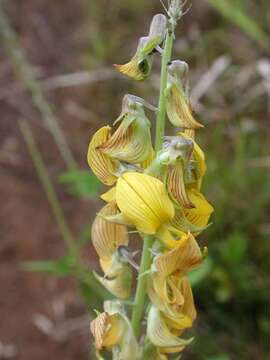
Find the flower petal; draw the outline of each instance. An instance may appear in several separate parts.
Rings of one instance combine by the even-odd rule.
[[[180,127],[190,129],[196,129],[204,127],[204,126],[195,120],[192,114],[192,111],[184,93],[183,89],[177,84],[174,82],[169,85],[167,93],[167,114],[170,121],[175,127]]]
[[[206,226],[212,213],[214,210],[213,208],[203,195],[197,190],[195,189],[191,189],[189,190],[188,191],[188,195],[194,206],[194,208],[192,209],[184,209],[184,213],[188,221],[192,223],[194,225],[202,228]]]
[[[147,325],[147,335],[151,342],[156,346],[160,348],[172,348],[176,351],[173,352],[179,352],[183,350],[187,345],[191,343],[193,339],[183,339],[176,336],[172,333],[169,329],[161,315],[160,311],[153,305],[152,305],[149,312],[148,316]]]
[[[101,259],[105,260],[109,260],[117,248],[121,245],[128,245],[128,234],[126,226],[113,223],[109,222],[105,220],[99,215],[108,216],[117,214],[118,210],[117,206],[115,202],[111,202],[103,207],[98,216],[96,217],[92,226],[91,236],[93,245],[98,254]]]
[[[159,227],[164,223],[173,218],[174,214],[174,207],[167,194],[164,184],[159,180],[151,176],[144,174],[129,172],[131,173],[126,173],[120,178],[118,180],[116,188],[116,202],[124,217],[131,223],[141,232],[148,234],[155,234]]]
[[[174,165],[169,167],[168,172],[167,182],[167,186],[169,193],[174,200],[180,205],[186,208],[192,208],[194,207],[188,196],[186,191],[186,187],[184,179],[184,173],[183,164],[180,160]]]
[[[107,278],[100,276],[95,273],[94,274],[97,280],[110,292],[115,296],[120,299],[126,299],[130,296],[132,279],[132,274],[131,270],[128,265],[123,265],[122,270],[122,271],[118,273],[118,275],[113,278]]]
[[[156,256],[153,263],[154,267],[154,270],[156,270],[158,275],[159,276],[164,278],[172,274],[176,271],[178,271],[184,274],[189,271],[201,264],[203,259],[201,251],[194,237],[190,233],[183,236],[179,242],[179,244],[176,248],[169,251],[163,254],[160,254]]]
[[[148,159],[152,152],[151,138],[150,127],[150,122],[146,117],[143,110],[142,105],[141,108],[137,113],[135,117],[135,115],[126,114],[123,119],[120,125],[111,137],[105,142],[98,147],[100,151],[117,160],[135,164],[142,162]]]
[[[106,185],[112,185],[116,182],[117,178],[114,174],[116,173],[118,166],[118,162],[110,158],[97,149],[101,144],[105,142],[110,138],[111,130],[110,126],[104,126],[95,133],[89,145],[87,157],[88,163],[93,172],[99,179],[102,182]]]
[[[104,313],[99,314],[96,319],[92,321],[90,325],[90,329],[95,340],[95,346],[97,350],[101,350],[103,348],[110,348],[120,342],[124,332],[124,322],[119,315],[115,314],[116,315],[110,315],[106,312],[102,312]]]

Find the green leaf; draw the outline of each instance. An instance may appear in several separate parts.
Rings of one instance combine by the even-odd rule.
[[[211,6],[215,8],[218,11],[227,19],[237,26],[251,38],[257,42],[260,46],[270,53],[270,44],[268,36],[264,32],[250,16],[245,12],[243,8],[233,0],[208,0]]]
[[[65,172],[59,176],[59,182],[62,184],[68,185],[68,191],[72,194],[78,196],[92,196],[96,195],[100,187],[100,183],[98,179],[88,171],[82,170],[71,170],[73,171],[69,171]]]
[[[33,272],[45,272],[60,276],[66,276],[71,274],[73,270],[75,262],[74,257],[70,254],[69,254],[57,260],[51,260],[31,261],[22,263],[21,266],[24,271]]]
[[[212,268],[213,263],[212,262],[211,258],[208,256],[204,261],[202,265],[197,269],[192,271],[188,274],[189,279],[193,287],[197,285],[205,279],[209,274]]]

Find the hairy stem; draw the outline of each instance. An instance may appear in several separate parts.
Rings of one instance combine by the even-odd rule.
[[[141,321],[143,317],[144,313],[144,309],[146,294],[146,284],[147,278],[146,273],[149,269],[151,265],[152,258],[150,250],[153,244],[154,240],[154,236],[145,236],[143,242],[143,249],[140,266],[139,274],[136,291],[135,300],[132,316],[132,325],[135,337],[139,337],[140,333]],[[165,128],[166,102],[165,91],[167,84],[167,66],[171,59],[172,52],[172,48],[174,36],[174,31],[169,30],[167,34],[165,44],[164,51],[162,57],[161,75],[160,86],[160,92],[158,113],[157,118],[156,129],[155,150],[158,151],[161,149]]]

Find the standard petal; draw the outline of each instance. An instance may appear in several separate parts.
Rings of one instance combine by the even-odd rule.
[[[184,93],[184,92],[180,86],[174,82],[169,85],[167,93],[167,114],[170,121],[175,127],[179,127],[187,129],[196,129],[204,127],[204,126],[195,120],[193,116],[192,111]]]
[[[142,108],[134,115],[126,114],[123,119],[120,125],[111,137],[105,142],[98,147],[100,151],[117,160],[135,164],[142,162],[148,159],[153,151],[151,142],[150,123],[146,117]]]
[[[117,214],[118,210],[117,206],[115,202],[111,202],[103,207],[98,216],[96,217],[92,226],[91,237],[93,245],[98,254],[101,259],[106,260],[110,260],[112,255],[120,245],[128,245],[128,234],[126,226],[113,223],[107,221],[101,216],[109,216]]]
[[[87,156],[88,163],[93,172],[99,179],[102,182],[106,185],[112,185],[116,182],[117,178],[114,174],[116,173],[118,166],[118,162],[110,158],[105,154],[102,153],[98,148],[102,143],[107,142],[111,135],[111,128],[108,126],[104,126],[95,133],[89,145]]]
[[[151,176],[143,174],[131,172],[132,173],[126,173],[120,178],[118,180],[116,188],[116,202],[124,217],[131,223],[141,232],[148,234],[155,234],[159,227],[164,223],[173,218],[174,214],[174,207],[167,194],[164,184],[159,180]]]
[[[95,346],[97,350],[101,350],[103,348],[110,348],[115,345],[120,343],[123,336],[125,326],[124,322],[119,315],[115,314],[116,315],[109,315],[106,311],[97,316],[97,318],[90,323],[90,329],[93,336],[95,340]]]
[[[167,188],[170,195],[179,205],[184,207],[185,208],[193,208],[194,206],[189,198],[187,193],[186,191],[186,187],[184,177],[184,164],[180,161],[179,161],[174,165],[169,167],[168,171],[167,182]]]

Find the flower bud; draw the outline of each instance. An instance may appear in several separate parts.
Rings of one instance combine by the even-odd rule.
[[[95,346],[97,350],[101,350],[104,348],[110,349],[115,345],[119,344],[124,334],[125,328],[125,323],[120,314],[116,314],[110,315],[106,312],[102,312],[104,313],[99,314],[96,319],[91,322],[90,327],[91,332],[95,340]]]
[[[156,14],[153,18],[150,28],[149,35],[145,37],[141,37],[139,40],[138,46],[135,54],[129,62],[123,65],[115,65],[116,68],[122,73],[138,81],[145,80],[149,75],[151,71],[152,65],[152,56],[154,51],[164,40],[166,34],[167,22],[167,18],[162,14]]]
[[[171,19],[176,23],[180,19],[183,14],[183,1],[181,0],[171,0],[169,10],[168,12]]]
[[[166,93],[167,99],[167,114],[170,121],[175,127],[179,127],[187,129],[196,129],[200,128],[204,126],[195,120],[192,114],[192,111],[190,107],[189,101],[184,91],[182,83],[182,76],[186,74],[187,69],[185,63],[178,61],[173,61],[168,68],[168,77]]]
[[[117,359],[138,360],[138,345],[133,333],[131,326],[121,304],[117,301],[106,301],[104,304],[104,312],[98,315],[96,319],[91,322],[90,327],[91,332],[95,340],[95,346],[98,352],[102,350],[114,351],[112,352],[117,355]]]
[[[148,42],[145,46],[144,51],[145,52],[149,54],[150,53],[159,45],[164,41],[166,35],[167,25],[167,19],[165,15],[163,14],[158,14],[153,17],[151,24],[148,36],[149,39]]]
[[[123,65],[114,65],[118,71],[125,75],[126,75],[134,79],[134,80],[141,81],[145,80],[150,74],[152,66],[152,57],[148,54],[145,53],[144,49],[147,49],[147,46],[149,46],[149,38],[147,37],[141,37],[139,41],[137,49],[135,54],[129,62]]]

